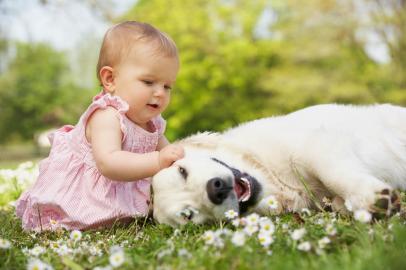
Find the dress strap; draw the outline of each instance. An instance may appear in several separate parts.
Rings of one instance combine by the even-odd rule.
[[[94,97],[93,101],[81,118],[81,122],[85,128],[90,117],[96,110],[101,109],[105,109],[110,106],[116,109],[118,118],[119,118],[121,130],[123,134],[122,142],[124,141],[127,134],[127,130],[124,121],[125,117],[125,113],[128,111],[129,107],[127,103],[118,96],[113,96],[108,93],[100,93]]]

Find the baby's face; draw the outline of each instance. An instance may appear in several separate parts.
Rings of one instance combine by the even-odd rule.
[[[136,52],[132,54],[118,66],[114,68],[114,95],[118,95],[129,104],[129,110],[127,113],[127,117],[134,122],[142,127],[146,128],[147,123],[153,118],[157,116],[163,112],[169,104],[171,88],[175,82],[179,66],[178,57],[173,57],[163,56],[149,48],[137,48]]]

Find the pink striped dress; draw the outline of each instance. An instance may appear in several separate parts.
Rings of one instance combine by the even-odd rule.
[[[22,220],[23,228],[27,230],[51,230],[60,226],[70,230],[76,229],[81,230],[101,227],[110,225],[117,220],[130,220],[135,217],[147,215],[149,210],[150,182],[148,178],[131,182],[122,182],[109,179],[100,174],[96,166],[91,147],[85,136],[85,127],[90,115],[98,109],[104,109],[110,106],[115,108],[120,121],[123,134],[122,149],[129,152],[143,153],[155,151],[157,146],[159,137],[163,134],[165,127],[165,120],[160,116],[152,120],[150,124],[155,132],[148,132],[129,120],[125,114],[128,109],[128,104],[117,96],[105,95],[100,94],[94,98],[92,103],[81,117],[76,126],[65,126],[55,132],[49,137],[52,145],[49,157],[41,161],[39,176],[35,184],[18,199],[16,206],[16,213]]]

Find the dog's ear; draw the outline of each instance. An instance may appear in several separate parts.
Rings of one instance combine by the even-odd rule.
[[[210,132],[202,132],[183,139],[176,142],[174,143],[184,146],[188,146],[201,148],[208,149],[213,149],[217,148],[220,140],[222,136],[220,133]]]

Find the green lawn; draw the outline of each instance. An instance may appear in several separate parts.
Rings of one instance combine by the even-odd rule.
[[[83,232],[72,235],[63,229],[54,232],[32,233],[24,232],[21,228],[21,223],[14,214],[14,208],[7,203],[15,199],[21,190],[12,191],[13,184],[0,196],[7,195],[8,201],[1,200],[0,221],[0,269],[45,269],[45,264],[56,269],[93,269],[97,267],[110,267],[117,265],[116,269],[296,269],[406,269],[406,220],[404,212],[389,219],[371,223],[362,223],[351,218],[330,213],[313,212],[309,215],[304,212],[271,217],[266,223],[275,225],[275,230],[269,230],[273,242],[266,247],[260,244],[257,232],[242,225],[236,227],[230,223],[220,223],[203,226],[188,225],[176,230],[164,225],[159,225],[148,219],[139,219],[128,225],[115,224],[111,229]],[[243,232],[245,240],[237,237],[235,231]],[[296,229],[296,239],[291,235]],[[405,204],[405,198],[403,198],[403,211]],[[302,235],[297,234],[302,230]]]

